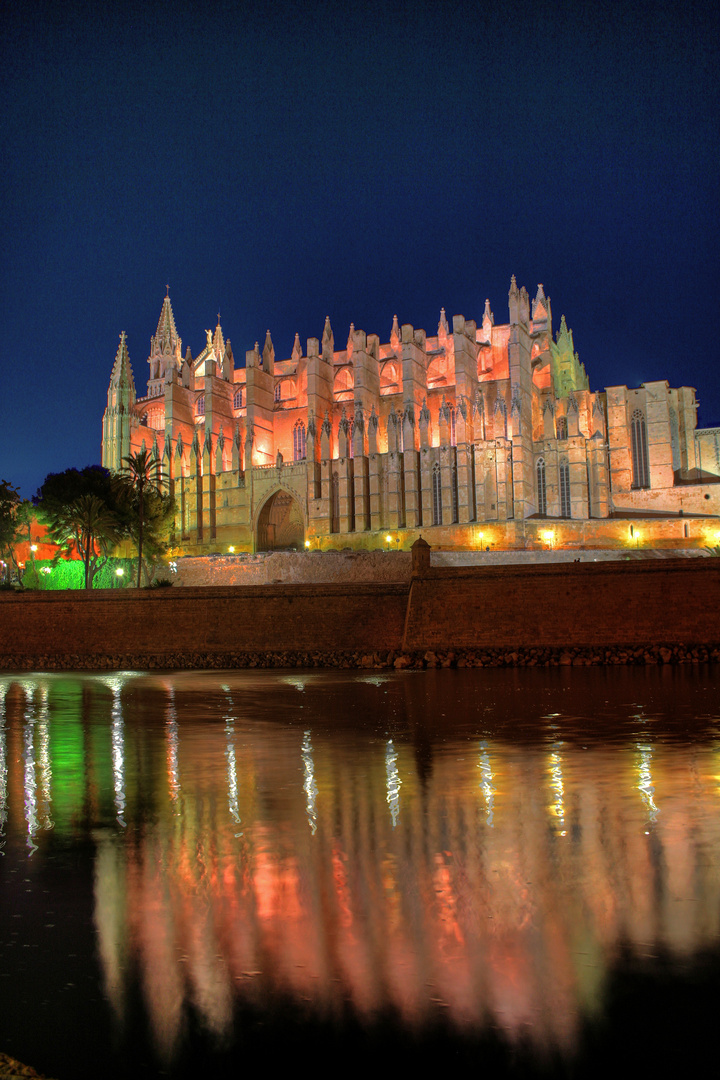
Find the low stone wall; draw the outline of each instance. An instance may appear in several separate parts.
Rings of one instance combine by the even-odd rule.
[[[189,556],[178,559],[175,564],[177,571],[173,578],[174,585],[183,587],[370,582],[376,583],[409,582],[412,570],[412,556],[410,551],[325,551]],[[708,552],[697,548],[677,551],[670,549],[601,549],[583,550],[558,548],[554,550],[431,551],[432,568],[453,567],[519,565],[541,565],[572,562],[622,561],[676,557],[704,557]]]
[[[410,551],[377,551],[367,552],[352,551],[328,552],[275,552],[267,553],[184,557],[176,561],[177,572],[173,579],[176,586],[190,587],[201,586],[232,586],[288,584],[347,583],[380,583],[409,582],[412,569],[412,556]]]

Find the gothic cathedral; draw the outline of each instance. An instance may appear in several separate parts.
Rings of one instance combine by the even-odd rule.
[[[167,295],[150,349],[147,394],[137,395],[124,332],[113,365],[103,426],[102,461],[110,470],[120,470],[123,458],[144,446],[158,457],[177,506],[174,544],[189,553],[303,548],[369,549],[386,545],[386,533],[407,548],[421,533],[432,546],[453,549],[489,548],[616,547],[640,536],[657,546],[682,546],[682,539],[713,541],[720,507],[720,429],[697,430],[695,390],[670,388],[665,381],[593,392],[563,316],[554,336],[550,301],[540,284],[533,303],[512,277],[507,323],[496,324],[488,301],[479,324],[456,314],[450,326],[443,308],[435,336],[394,319],[388,343],[351,325],[346,347],[338,350],[328,317],[321,339],[309,338],[305,354],[297,334],[290,358],[277,360],[269,330],[261,351],[257,342],[239,368],[219,323],[196,358],[183,349]]]

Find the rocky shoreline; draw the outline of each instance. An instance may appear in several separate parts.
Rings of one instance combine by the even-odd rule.
[[[633,666],[720,662],[720,645],[680,645],[675,644],[641,647],[549,647],[506,649],[456,649],[410,652],[396,651],[345,651],[297,650],[219,653],[196,651],[191,653],[137,654],[82,656],[72,654],[54,655],[0,656],[0,672],[55,671],[101,671],[324,668],[393,670],[448,668],[594,666],[629,665]]]

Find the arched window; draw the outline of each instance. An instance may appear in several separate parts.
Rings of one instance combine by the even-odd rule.
[[[239,409],[243,407],[243,397],[242,388],[235,391],[233,402],[234,409]]]
[[[456,435],[456,409],[454,406],[450,406],[450,446],[457,446]]]
[[[633,488],[650,488],[646,427],[645,419],[640,409],[636,409],[632,414],[631,423],[632,456],[633,468]]]
[[[567,417],[562,416],[557,419],[557,436],[558,440],[566,440],[568,437],[568,430]]]
[[[560,492],[560,504],[561,502],[560,516],[564,518],[571,518],[570,481],[569,465],[566,459],[562,459],[559,468]]]
[[[536,468],[537,490],[537,497],[538,513],[546,517],[547,512],[545,464],[544,458],[540,457],[537,462]]]
[[[433,508],[433,525],[437,525],[442,524],[442,494],[441,473],[439,464],[435,463],[433,467],[432,474]]]
[[[205,416],[205,399],[203,394],[197,401],[197,416]]]
[[[331,482],[331,532],[335,533],[339,532],[340,507],[339,486],[339,476],[337,472],[333,472]]]
[[[293,431],[293,448],[294,460],[297,461],[304,459],[306,456],[306,429],[303,421],[298,420],[295,425]]]
[[[281,382],[276,382],[274,389],[274,400],[276,403],[281,401]]]

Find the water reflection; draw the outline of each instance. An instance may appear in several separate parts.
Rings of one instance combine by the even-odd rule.
[[[411,1032],[441,1018],[461,1031],[499,1029],[508,1042],[573,1053],[583,1021],[601,1013],[606,983],[623,947],[647,961],[660,950],[687,959],[718,942],[720,911],[720,799],[716,702],[711,684],[695,674],[643,676],[644,707],[619,679],[619,705],[600,672],[578,673],[574,685],[534,672],[524,686],[510,673],[430,672],[377,678],[310,674],[299,677],[232,675],[0,678],[0,830],[17,861],[50,859],[60,837],[68,844],[91,834],[93,924],[84,931],[98,952],[104,993],[120,1040],[139,987],[161,1059],[170,1064],[183,1039],[189,1009],[213,1037],[232,1038],[238,1001],[260,1009],[287,997],[318,1017],[396,1015]],[[81,890],[83,874],[68,868],[67,887]],[[578,702],[601,701],[585,716]]]

